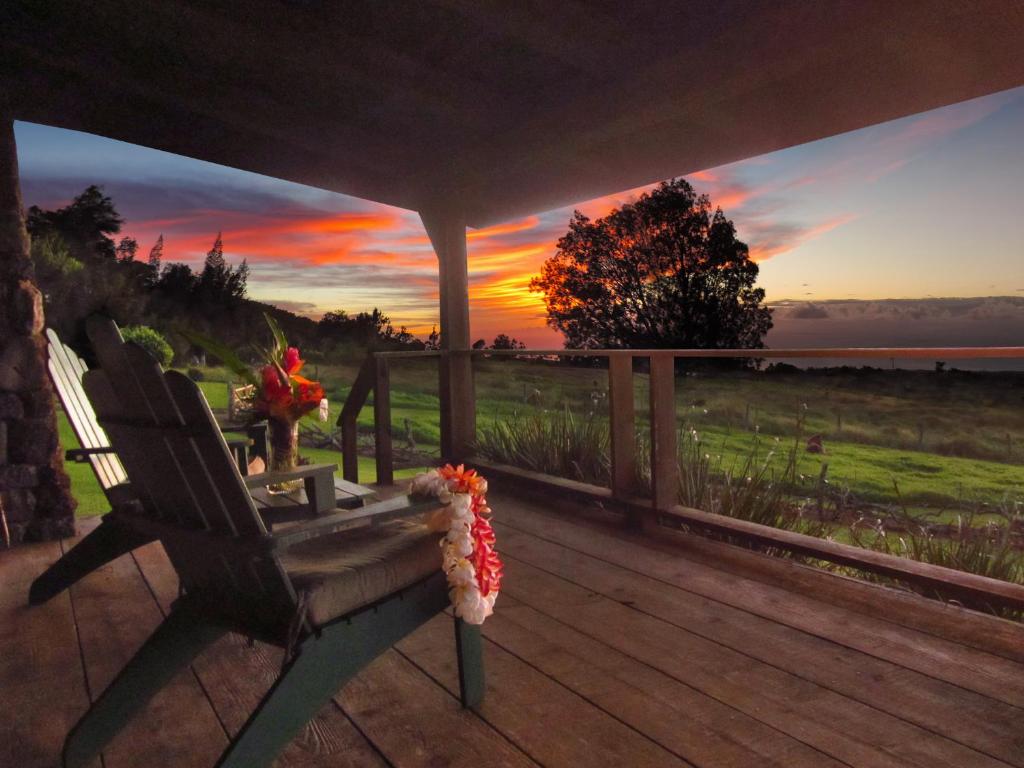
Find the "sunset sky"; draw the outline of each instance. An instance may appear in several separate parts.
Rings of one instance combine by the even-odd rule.
[[[931,323],[969,317],[989,323],[964,343],[1022,343],[1024,329],[1024,87],[847,134],[688,175],[689,182],[723,208],[761,266],[761,281],[770,302],[780,304],[775,342],[814,342],[838,316],[886,320],[862,339],[837,343],[907,343],[906,302],[869,302],[850,314],[850,300],[1015,297],[998,302],[916,302]],[[251,296],[314,317],[333,308],[354,312],[380,306],[398,324],[424,336],[437,321],[437,264],[416,213],[81,133],[19,122],[16,127],[25,205],[62,206],[91,182],[103,185],[126,220],[123,234],[138,238],[143,259],[160,233],[165,237],[165,260],[199,265],[220,230],[229,261],[249,260]],[[542,301],[526,287],[565,230],[573,207],[598,217],[644,190],[639,188],[469,233],[473,338],[509,333],[535,346],[562,346],[559,335],[545,327]]]

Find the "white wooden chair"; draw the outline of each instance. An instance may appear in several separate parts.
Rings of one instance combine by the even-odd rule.
[[[66,451],[65,460],[89,463],[112,511],[137,498],[125,470],[83,389],[82,379],[88,369],[84,361],[69,347],[62,342],[54,330],[48,329],[48,367],[51,379],[80,447]],[[44,603],[89,573],[116,558],[154,539],[125,528],[108,514],[99,526],[37,578],[30,587],[29,602],[34,605]],[[370,489],[335,479],[335,494],[329,497],[321,484],[321,499],[310,502],[311,496],[298,494],[293,498],[271,497],[256,490],[263,517],[268,524],[303,518],[334,506],[359,506],[374,494]],[[256,427],[247,437],[227,440],[241,474],[247,474],[250,451],[266,460],[266,430]]]

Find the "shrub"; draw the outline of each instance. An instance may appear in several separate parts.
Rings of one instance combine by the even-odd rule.
[[[205,379],[205,375],[203,371],[199,368],[194,367],[190,367],[187,371],[187,375],[192,381],[199,382],[203,381]]]
[[[162,334],[147,326],[128,326],[121,330],[124,340],[135,344],[142,348],[161,364],[165,367],[169,366],[173,359],[173,350]]]

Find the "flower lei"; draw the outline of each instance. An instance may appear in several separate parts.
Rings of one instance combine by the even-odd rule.
[[[449,465],[417,475],[411,483],[410,494],[435,496],[445,507],[431,514],[426,523],[431,530],[446,533],[440,544],[443,550],[443,567],[449,587],[449,594],[456,616],[468,623],[479,625],[491,614],[500,588],[503,565],[495,549],[496,539],[490,520],[491,511],[486,502],[487,481],[474,470],[466,470],[462,464],[456,467]]]

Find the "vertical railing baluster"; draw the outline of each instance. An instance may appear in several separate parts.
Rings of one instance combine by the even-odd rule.
[[[370,353],[364,360],[355,379],[340,413],[337,422],[342,432],[342,455],[343,477],[349,482],[358,482],[358,417],[374,384],[375,374],[374,354]]]
[[[635,494],[636,468],[635,408],[633,380],[633,357],[629,355],[612,355],[609,359],[609,407],[611,450],[611,486],[614,497],[618,499],[627,499]]]
[[[651,355],[650,362],[651,460],[652,503],[655,511],[668,509],[678,503],[679,473],[677,450],[677,416],[676,412],[674,358],[671,354]]]
[[[392,485],[394,481],[393,472],[393,457],[391,427],[390,388],[390,366],[387,357],[376,355],[375,359],[374,376],[374,409],[375,455],[377,483],[383,485]]]

